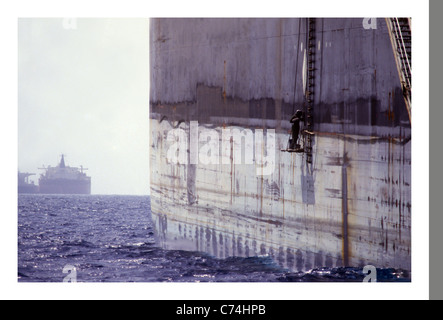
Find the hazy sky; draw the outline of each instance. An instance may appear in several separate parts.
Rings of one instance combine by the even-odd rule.
[[[148,36],[149,20],[132,18],[126,19],[39,19],[19,19],[18,32],[18,167],[20,171],[38,173],[32,178],[36,183],[42,170],[36,169],[44,165],[57,166],[61,153],[66,154],[65,161],[67,165],[88,167],[87,174],[92,177],[92,194],[149,194],[149,131],[148,127],[149,107],[149,67]]]

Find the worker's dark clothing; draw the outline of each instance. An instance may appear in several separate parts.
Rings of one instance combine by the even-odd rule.
[[[303,114],[299,109],[291,119],[290,122],[293,123],[292,128],[292,140],[291,149],[295,149],[295,148],[297,144],[300,128],[300,121],[303,121]]]

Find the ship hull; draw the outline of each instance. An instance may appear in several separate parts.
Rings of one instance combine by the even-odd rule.
[[[39,185],[39,193],[44,194],[91,194],[91,184],[89,181],[61,179],[53,179],[51,180],[40,180]]]
[[[18,194],[34,194],[39,193],[39,187],[35,185],[18,185]]]
[[[303,74],[304,58],[295,58],[306,37],[300,19],[232,19],[228,22],[216,19],[155,19],[151,24],[151,136],[150,159],[151,209],[159,244],[165,248],[202,251],[218,257],[270,255],[282,266],[291,270],[304,271],[316,267],[359,266],[370,265],[411,270],[411,130],[386,29],[378,18],[378,29],[366,30],[359,19],[318,19],[316,70],[314,105],[311,154],[286,152],[290,128],[289,120],[297,105],[303,109],[305,80]],[[226,129],[241,132],[240,147],[242,154],[235,154],[237,140],[223,136]],[[213,147],[208,162],[207,151]],[[247,161],[249,154],[253,154],[251,163]],[[215,148],[219,157],[213,157]]]
[[[314,267],[358,266],[371,265],[410,270],[411,238],[410,168],[411,164],[410,141],[359,136],[322,134],[318,132],[315,140],[315,154],[313,164],[308,164],[304,155],[295,153],[277,152],[272,176],[257,175],[257,169],[262,170],[261,166],[234,163],[213,165],[175,165],[159,163],[159,159],[167,159],[170,143],[158,138],[174,129],[166,122],[159,123],[153,119],[151,127],[156,134],[154,138],[159,144],[155,145],[155,153],[151,153],[151,208],[159,242],[165,248],[208,252],[217,257],[270,255],[283,266],[293,270],[308,270]],[[287,143],[287,134],[276,134],[276,150],[283,149]],[[182,129],[186,132],[190,129],[183,125]],[[221,133],[223,128],[214,128]]]

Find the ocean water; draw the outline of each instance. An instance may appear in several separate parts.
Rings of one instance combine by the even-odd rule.
[[[361,282],[366,275],[361,268],[319,268],[304,272],[290,272],[279,266],[269,256],[246,258],[234,257],[223,259],[217,259],[204,253],[162,249],[157,246],[150,211],[150,200],[148,196],[78,195],[27,195],[19,194],[18,199],[18,282],[56,282],[71,281],[75,278],[77,282],[286,282],[350,281]],[[402,270],[388,269],[377,269],[377,281],[410,281],[410,275]]]

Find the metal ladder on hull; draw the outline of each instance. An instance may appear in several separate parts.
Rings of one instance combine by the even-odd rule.
[[[308,52],[307,51],[308,56],[307,61],[308,62],[307,69],[307,88],[306,95],[307,103],[306,122],[307,128],[304,132],[306,141],[305,146],[306,160],[308,163],[312,163],[312,153],[313,125],[314,127],[313,118],[314,95],[315,83],[315,53],[316,43],[315,32],[315,28],[316,18],[308,18],[308,42],[307,46]]]
[[[395,59],[405,101],[410,121],[411,121],[411,23],[410,18],[385,18],[389,33],[392,47]]]

